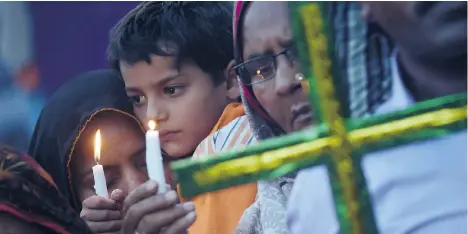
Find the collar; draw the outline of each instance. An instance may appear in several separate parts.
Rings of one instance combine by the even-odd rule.
[[[375,114],[383,114],[404,109],[410,106],[415,102],[409,91],[403,84],[401,75],[398,67],[397,58],[397,49],[392,54],[391,61],[392,85],[391,97],[376,110]]]

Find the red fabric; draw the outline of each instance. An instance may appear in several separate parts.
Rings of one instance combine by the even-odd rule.
[[[28,156],[17,152],[8,147],[0,145],[0,211],[6,212],[20,219],[43,227],[48,229],[50,233],[57,233],[61,234],[72,233],[91,233],[84,221],[80,219],[79,215],[70,207],[68,201],[62,196],[48,173],[42,169],[38,163]]]
[[[243,17],[245,17],[246,12],[248,8],[252,2],[250,1],[239,1],[235,2],[233,26],[234,48],[235,52],[235,56],[236,64],[240,64],[243,60],[242,55],[242,49],[239,45],[239,40],[242,40],[242,38],[238,38],[238,30],[242,30],[242,25],[240,25],[239,20]],[[253,110],[258,113],[268,122],[274,125],[278,126],[274,120],[270,116],[262,107],[258,101],[253,93],[253,91],[250,86],[247,86],[241,83],[242,88],[244,92],[244,96],[247,101],[249,105]],[[243,5],[246,5],[245,9],[242,11]]]

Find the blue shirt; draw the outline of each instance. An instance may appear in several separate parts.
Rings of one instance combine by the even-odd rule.
[[[368,187],[370,192],[379,233],[388,234],[467,234],[467,135],[465,130],[444,137],[373,152],[365,155],[362,164]],[[325,165],[306,169],[299,172],[291,194],[288,206],[288,226],[292,234],[326,234],[339,233],[339,225],[336,215],[327,170]],[[393,65],[392,97],[377,110],[377,114],[387,113],[408,107],[414,102],[403,85],[394,58]]]

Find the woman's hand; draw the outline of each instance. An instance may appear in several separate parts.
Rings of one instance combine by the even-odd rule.
[[[171,190],[163,194],[157,194],[158,186],[156,182],[152,181],[147,181],[132,192],[125,199],[122,211],[123,216],[122,231],[123,234],[134,234],[135,232],[149,234],[158,234],[162,233],[167,234],[173,234],[186,233],[187,228],[195,221],[195,207],[193,203],[189,202],[182,204],[178,204],[178,199],[176,191]]]
[[[82,204],[82,210],[79,216],[86,222],[90,229],[94,233],[119,233],[121,229],[122,223],[122,218],[121,211],[122,203],[125,198],[124,192],[120,190],[114,190],[111,194],[111,199],[107,199],[94,195],[84,200]]]

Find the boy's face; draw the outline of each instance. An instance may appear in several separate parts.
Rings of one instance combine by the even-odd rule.
[[[210,75],[201,70],[198,66],[191,63],[183,63],[178,70],[173,57],[152,55],[150,65],[144,61],[135,63],[131,66],[121,63],[120,68],[128,96],[134,101],[134,111],[137,116],[145,125],[150,120],[157,120],[162,148],[170,157],[183,157],[191,153],[203,139],[207,137],[219,118],[228,102],[226,82],[215,86]]]
[[[397,1],[373,2],[362,2],[363,10],[363,15],[370,20],[375,20],[386,31],[391,35],[399,46],[422,61],[436,62],[456,59],[461,56],[466,56],[467,30],[467,5],[466,1],[448,2],[450,1],[437,1],[433,2],[421,1]]]
[[[94,158],[94,138],[98,128],[101,133],[101,157],[98,164],[103,165],[109,194],[115,189],[120,189],[128,194],[140,185],[148,180],[146,165],[144,133],[139,125],[135,120],[121,114],[112,112],[105,112],[97,115],[90,121],[81,135],[74,150],[71,160],[71,169],[73,186],[78,197],[82,201],[95,194],[94,187],[94,178],[91,168],[97,164]]]
[[[286,49],[291,48],[290,56],[281,55],[276,57],[276,72],[267,72],[270,74],[275,73],[273,78],[257,84],[253,84],[252,88],[257,99],[262,106],[275,121],[287,132],[297,131],[309,126],[313,121],[313,116],[307,98],[295,76],[300,70],[299,66],[297,61],[289,18],[288,8],[285,2],[253,2],[245,16],[243,28],[243,55],[244,61],[250,60],[254,58],[276,54]],[[258,63],[258,68],[249,68],[249,70],[254,70],[261,71],[266,65]]]

